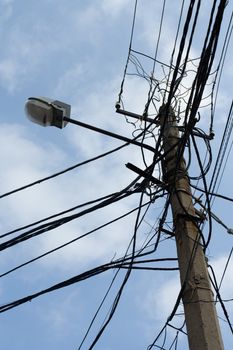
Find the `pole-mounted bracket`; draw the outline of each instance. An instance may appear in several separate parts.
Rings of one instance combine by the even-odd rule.
[[[167,186],[168,185],[153,176],[147,172],[130,163],[127,163],[126,166],[129,169],[133,171],[139,175],[150,181],[156,185],[162,187],[162,188],[166,188]]]

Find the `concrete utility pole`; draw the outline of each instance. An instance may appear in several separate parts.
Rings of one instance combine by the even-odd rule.
[[[172,109],[165,106],[160,107],[160,121],[163,143],[164,153],[173,148],[165,158],[163,166],[163,172],[164,180],[168,185],[168,190],[171,196],[171,204],[174,224],[181,283],[184,287],[182,298],[183,302],[190,350],[223,350],[224,348],[214,302],[207,270],[207,266],[203,250],[200,244],[200,235],[197,227],[194,222],[197,218],[192,201],[191,189],[189,183],[189,179],[183,154],[179,154],[179,149],[177,145],[179,134],[175,115]],[[167,119],[165,116],[166,109],[168,113]]]

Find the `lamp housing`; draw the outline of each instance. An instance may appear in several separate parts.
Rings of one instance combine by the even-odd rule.
[[[64,121],[64,117],[70,118],[71,106],[63,102],[45,97],[30,97],[27,101],[25,107],[25,111],[28,118],[33,122],[42,126],[55,126],[61,129],[67,125],[68,121]]]

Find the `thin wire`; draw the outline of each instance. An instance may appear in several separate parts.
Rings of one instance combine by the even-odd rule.
[[[216,79],[220,68],[220,71],[217,86],[215,96],[215,101],[213,107],[212,105],[213,112],[212,110],[212,115],[210,129],[211,131],[213,128],[213,117],[215,114],[216,107],[218,94],[219,89],[222,75],[223,69],[225,62],[226,57],[228,50],[231,37],[233,28],[232,22],[233,18],[233,12],[232,12],[228,26],[224,42],[220,58],[219,63],[217,70]],[[214,92],[215,84],[214,84],[213,88],[213,92]],[[221,65],[221,69],[220,67]]]
[[[30,224],[22,226],[16,229],[10,231],[1,235],[0,234],[0,239],[15,233],[29,228],[39,224],[41,223],[57,217],[68,213],[75,210],[89,205],[94,204],[103,200],[111,198],[115,196],[118,192],[117,192],[101,197],[100,197],[94,200],[89,201],[73,207],[66,210],[50,216],[39,220]]]
[[[219,288],[218,288],[220,291],[221,286],[227,270],[230,260],[232,256],[233,251],[233,247],[232,247],[226,263],[221,279],[219,284]]]
[[[93,349],[95,345],[96,344],[103,333],[107,326],[110,322],[115,312],[119,302],[124,289],[126,285],[131,274],[134,260],[135,257],[136,241],[138,226],[142,205],[143,198],[144,194],[142,193],[140,197],[139,206],[139,207],[135,223],[135,227],[133,237],[130,243],[131,244],[132,242],[132,251],[131,256],[130,263],[123,281],[114,300],[110,313],[107,318],[103,325],[96,336],[91,345],[89,348],[89,350]]]
[[[18,188],[10,191],[1,195],[0,194],[0,199],[13,194],[21,191],[41,183],[47,181],[56,177],[64,174],[77,168],[97,160],[120,150],[128,145],[127,143],[122,145],[104,153],[84,161],[67,168],[63,170],[46,177],[40,179],[28,184]]]
[[[233,202],[233,198],[223,195],[217,193],[211,192],[208,191],[209,195],[223,199],[228,201]],[[190,186],[196,189],[201,192],[206,193],[205,190],[191,183]]]
[[[124,70],[123,77],[121,84],[120,91],[118,97],[118,102],[121,103],[122,99],[123,90],[126,74],[129,62],[130,55],[133,39],[134,30],[136,18],[137,6],[137,0],[135,0],[134,11],[133,16],[133,20],[131,30],[130,41],[129,45],[128,54]]]
[[[4,243],[0,244],[0,250],[3,250],[32,238],[45,233],[61,226],[69,222],[87,214],[97,210],[105,207],[131,195],[131,194],[136,192],[128,192],[128,190],[136,181],[140,177],[136,177],[138,178],[132,182],[132,183],[123,190],[119,192],[114,196],[109,199],[107,199],[98,204],[84,210],[78,213],[59,219],[53,221],[39,226],[23,233],[14,238],[4,242]]]
[[[208,265],[212,273],[213,277],[213,280],[209,274],[209,277],[211,282],[214,289],[216,293],[216,295],[219,301],[223,311],[228,324],[230,329],[233,335],[233,327],[230,321],[226,308],[222,299],[220,293],[217,283],[214,271],[211,265]]]
[[[163,23],[165,10],[166,2],[166,0],[164,0],[163,3],[162,11],[160,21],[158,36],[156,46],[154,58],[153,62],[152,77],[154,76],[156,62],[157,60],[158,51],[160,42],[161,35]]]
[[[233,100],[232,100],[228,115],[227,121],[225,127],[221,142],[216,160],[215,165],[212,176],[210,182],[209,188],[209,192],[214,192],[217,182],[222,164],[226,150],[232,130],[233,126]]]
[[[106,227],[122,219],[136,211],[139,208],[135,208],[118,217],[91,230],[86,233],[79,236],[75,238],[44,253],[19,265],[11,269],[4,273],[0,274],[0,278],[5,276],[15,271],[32,263],[40,259],[57,251],[64,248],[73,243],[91,234],[100,230],[105,227]],[[144,204],[145,205],[148,203]]]

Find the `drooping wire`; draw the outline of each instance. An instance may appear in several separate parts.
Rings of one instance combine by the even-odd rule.
[[[68,246],[69,245],[74,243],[81,239],[110,225],[122,219],[136,211],[139,208],[135,208],[118,217],[87,232],[73,239],[46,252],[15,267],[9,270],[4,273],[0,274],[0,278],[5,276],[9,274],[38,260],[55,252]]]
[[[92,162],[102,158],[120,150],[128,145],[126,142],[125,144],[124,144],[104,153],[84,161],[67,168],[51,175],[40,179],[26,185],[20,187],[16,189],[10,191],[1,195],[0,194],[0,199],[21,191],[34,186],[41,183],[49,180],[64,174],[68,172],[78,168],[84,165]]]
[[[227,261],[225,265],[224,270],[222,274],[222,276],[220,280],[218,289],[220,290],[221,286],[222,286],[223,280],[225,276],[227,269],[229,265],[229,263],[231,259],[233,251],[233,247],[232,247],[228,257]]]
[[[215,187],[216,189],[218,179],[221,169],[221,168],[224,158],[229,141],[232,132],[233,126],[233,100],[232,100],[228,115],[227,121],[225,127],[222,138],[220,146],[218,152],[215,164],[210,182],[209,188],[209,192],[215,192]]]
[[[113,303],[112,307],[108,316],[89,348],[89,350],[93,349],[95,345],[96,344],[106,328],[110,322],[115,312],[120,300],[121,296],[126,285],[131,274],[135,256],[136,248],[136,244],[138,225],[139,220],[140,216],[143,199],[144,194],[142,193],[140,197],[139,203],[139,207],[135,223],[134,232],[132,239],[128,248],[126,252],[126,255],[131,244],[132,242],[132,249],[130,261],[129,266],[126,273],[123,281],[118,291]]]
[[[119,192],[115,195],[97,204],[78,213],[55,220],[51,221],[51,222],[40,225],[37,227],[23,233],[14,238],[4,242],[0,246],[0,250],[3,250],[22,242],[37,236],[45,233],[78,218],[92,212],[107,206],[116,202],[131,195],[136,192],[128,191],[138,180],[141,177],[139,176],[125,188]]]
[[[208,191],[208,192],[211,197],[215,197],[223,199],[228,201],[233,202],[233,198],[220,194]],[[199,191],[205,193],[205,190],[191,183],[190,186]]]
[[[214,94],[215,86],[216,88],[214,104],[212,104],[211,109],[211,116],[210,131],[214,130],[213,129],[213,121],[215,113],[217,101],[218,94],[222,75],[226,57],[228,50],[233,28],[232,19],[233,21],[233,12],[232,12],[228,26],[226,33],[224,42],[219,62],[217,69],[215,80],[212,91],[212,95]],[[217,87],[216,86],[216,82],[218,78]]]
[[[83,203],[73,207],[60,212],[45,218],[41,219],[37,221],[10,231],[0,235],[0,239],[10,235],[29,228],[42,223],[43,222],[50,220],[62,215],[66,214],[70,212],[92,204],[94,204],[103,200],[109,199],[116,195],[118,193],[116,192],[114,193],[100,197],[96,199]]]
[[[163,0],[163,3],[162,10],[160,19],[159,30],[156,45],[154,57],[153,62],[152,72],[151,74],[149,91],[148,92],[148,96],[144,111],[144,113],[142,114],[147,115],[148,113],[149,107],[153,97],[155,89],[153,89],[153,82],[154,78],[155,68],[156,65],[158,52],[160,41],[162,29],[164,17],[166,2],[166,0]]]
[[[122,102],[122,97],[124,84],[127,70],[129,62],[131,50],[132,45],[133,41],[134,30],[136,18],[137,6],[137,0],[135,0],[134,10],[133,14],[133,18],[131,30],[129,46],[127,59],[126,62],[124,70],[123,77],[120,88],[120,91],[118,97],[118,103],[121,104]]]
[[[209,269],[210,268],[213,278],[213,280],[209,274],[209,276],[211,283],[216,293],[216,295],[219,301],[223,311],[228,324],[230,329],[233,335],[233,327],[230,321],[229,316],[227,312],[226,308],[222,299],[220,293],[216,278],[214,271],[211,265],[208,265]]]

